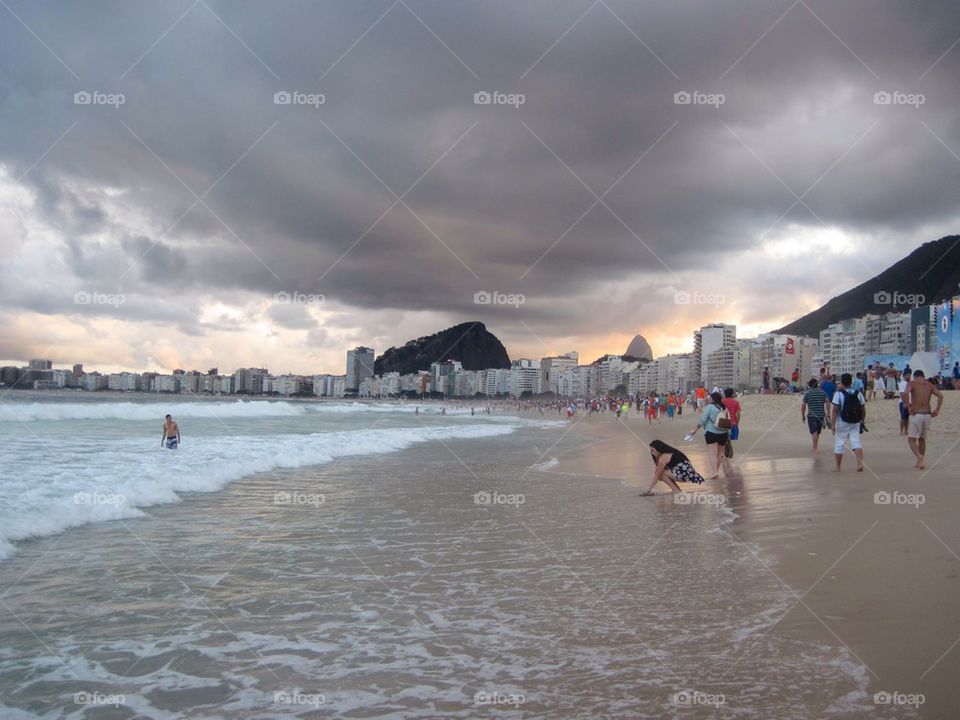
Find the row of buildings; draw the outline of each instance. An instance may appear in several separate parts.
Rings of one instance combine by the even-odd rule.
[[[222,376],[215,367],[205,372],[176,370],[172,374],[84,372],[82,364],[68,369],[54,369],[51,360],[33,359],[24,367],[0,367],[0,385],[41,389],[70,388],[156,393],[356,397],[440,396],[447,397],[501,396],[522,397],[548,394],[561,397],[591,397],[609,393],[630,394],[677,390],[688,391],[700,385],[755,389],[762,386],[765,371],[771,379],[799,377],[801,381],[817,375],[821,366],[836,374],[861,371],[871,361],[882,358],[897,363],[917,353],[935,353],[941,371],[949,373],[960,349],[960,295],[950,301],[899,312],[878,313],[834,323],[820,332],[818,338],[772,333],[738,340],[735,325],[714,322],[694,331],[692,352],[671,354],[651,360],[609,355],[589,365],[580,365],[578,353],[513,361],[510,368],[465,370],[457,360],[437,360],[427,370],[406,374],[395,372],[375,374],[375,350],[361,346],[348,351],[344,375],[273,375],[265,368],[243,368]]]

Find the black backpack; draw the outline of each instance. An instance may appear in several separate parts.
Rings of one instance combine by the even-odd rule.
[[[859,399],[857,391],[843,390],[844,396],[840,411],[840,419],[844,422],[850,424],[857,424],[863,421],[863,407]]]

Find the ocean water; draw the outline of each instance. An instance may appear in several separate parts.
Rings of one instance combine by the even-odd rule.
[[[861,717],[871,711],[867,671],[844,648],[784,638],[772,630],[797,599],[729,528],[736,515],[725,501],[676,503],[670,496],[641,499],[620,468],[637,466],[647,478],[649,461],[637,443],[610,444],[550,416],[413,415],[409,405],[275,402],[39,401],[30,395],[7,403],[0,510],[7,557],[0,562],[0,718],[229,718],[718,717],[755,718]],[[185,442],[176,453],[159,449],[163,413],[179,419]],[[610,476],[579,472],[571,459],[593,458],[601,464],[614,453]]]

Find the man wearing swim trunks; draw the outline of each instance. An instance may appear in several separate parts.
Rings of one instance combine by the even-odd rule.
[[[165,422],[163,428],[163,437],[161,441],[161,447],[165,446],[168,449],[177,449],[180,441],[180,434],[178,424],[173,420],[171,415],[165,415]]]
[[[932,418],[938,415],[942,405],[943,397],[939,389],[925,378],[923,371],[918,369],[913,374],[913,379],[907,385],[904,397],[909,412],[908,431],[908,444],[916,459],[915,468],[924,469],[924,458],[926,450],[926,436],[932,422]],[[930,396],[935,396],[937,401],[936,409],[931,410]]]

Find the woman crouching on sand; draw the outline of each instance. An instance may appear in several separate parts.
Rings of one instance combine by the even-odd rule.
[[[641,496],[653,496],[653,488],[661,481],[668,485],[674,493],[683,492],[676,482],[690,482],[699,484],[704,482],[704,478],[695,470],[687,456],[681,451],[659,440],[652,440],[649,445],[651,456],[656,467],[650,487]]]

